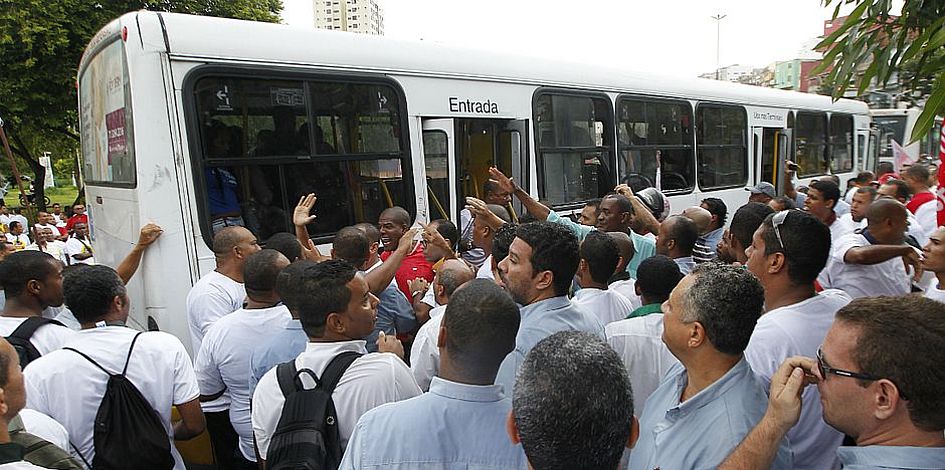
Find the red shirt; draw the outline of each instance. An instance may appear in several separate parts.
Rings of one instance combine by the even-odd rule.
[[[407,256],[402,262],[395,275],[397,285],[407,298],[410,303],[414,302],[409,289],[409,281],[418,278],[423,278],[432,283],[434,276],[434,272],[430,263],[424,258],[422,245],[418,245],[414,252]],[[390,257],[391,253],[386,251],[380,254],[381,261],[385,261]]]
[[[934,200],[935,198],[934,194],[930,191],[924,191],[917,194],[905,205],[914,215],[919,207],[926,203]]]

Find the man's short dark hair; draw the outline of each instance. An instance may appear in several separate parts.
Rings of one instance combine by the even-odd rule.
[[[904,181],[897,179],[889,179],[883,184],[894,186],[896,190],[895,196],[897,199],[908,200],[909,196],[911,195],[911,191],[908,186]]]
[[[592,199],[585,202],[585,207],[591,207],[595,208],[595,209],[599,207],[601,200],[600,198],[594,198],[596,199]]]
[[[7,299],[19,296],[25,292],[26,284],[31,280],[44,280],[56,269],[55,258],[44,252],[32,250],[23,250],[7,255],[0,264],[0,281]]]
[[[893,162],[884,161],[886,162],[879,162],[876,167],[878,175],[881,175],[889,173],[895,173]]]
[[[511,223],[505,223],[499,229],[493,237],[492,248],[491,254],[496,263],[500,262],[508,256],[510,246],[516,235],[516,225]]]
[[[834,202],[833,208],[835,211],[837,202],[841,199],[841,194],[838,185],[832,181],[823,179],[812,181],[809,186],[810,188],[815,189],[820,192],[825,201],[830,200]]]
[[[699,235],[697,225],[690,219],[680,215],[675,215],[667,219],[664,223],[669,222],[667,234],[671,240],[675,240],[678,247],[685,253],[691,253],[697,241]]]
[[[942,390],[942,385],[945,381],[945,370],[942,366],[941,355],[945,348],[945,304],[917,295],[896,297],[880,297],[855,299],[836,313],[836,321],[854,325],[860,330],[852,355],[857,367],[855,371],[891,380],[897,387],[902,398],[906,400],[910,418],[915,426],[925,431],[941,433],[945,426],[945,394]],[[860,381],[860,386],[867,386],[870,382]]]
[[[244,282],[244,286],[249,296],[262,295],[266,295],[275,290],[278,274],[284,266],[280,266],[277,261],[285,256],[277,250],[267,248],[252,254],[247,258],[243,268]]]
[[[635,285],[639,287],[641,294],[651,302],[664,302],[668,299],[671,292],[684,276],[680,271],[678,264],[672,259],[664,255],[656,255],[642,261],[637,269],[637,277]]]
[[[369,242],[374,243],[379,243],[381,237],[380,232],[377,226],[373,224],[367,222],[361,222],[352,226],[362,231],[368,238]]]
[[[393,206],[382,211],[379,217],[385,217],[389,218],[393,221],[405,227],[410,226],[410,216],[408,211],[402,207],[398,206]]]
[[[371,243],[364,231],[354,227],[344,227],[337,232],[333,240],[332,249],[335,257],[346,261],[358,268],[362,268],[370,255],[370,247]]]
[[[500,194],[501,190],[497,182],[490,179],[486,179],[482,186],[483,191],[483,195],[488,194]]]
[[[924,183],[928,181],[930,174],[929,170],[927,166],[922,164],[915,164],[908,167],[900,173],[904,176],[908,176],[916,180]]]
[[[577,239],[571,230],[557,223],[542,221],[518,226],[515,236],[528,244],[532,250],[530,261],[533,271],[533,276],[542,271],[551,271],[553,275],[553,290],[557,296],[567,295],[579,263],[579,247]]]
[[[868,171],[864,171],[858,173],[854,180],[858,184],[869,184],[873,182],[875,178],[875,176],[872,172]]]
[[[302,248],[300,243],[296,236],[285,232],[280,232],[272,235],[265,243],[265,248],[275,250],[281,253],[291,262],[300,259],[302,255]]]
[[[796,201],[792,198],[785,196],[778,196],[772,200],[777,204],[784,210],[795,209],[796,207]]]
[[[779,226],[779,230],[784,247],[782,248],[773,227],[773,219],[776,214],[769,215],[763,223],[764,230],[763,235],[765,246],[765,256],[780,252],[784,254],[788,277],[792,284],[799,286],[812,284],[816,279],[818,275],[825,267],[830,254],[831,242],[831,233],[829,227],[813,215],[805,211],[791,210]]]
[[[539,342],[528,354],[519,371],[513,391],[513,413],[520,440],[529,463],[537,470],[616,469],[630,436],[634,410],[631,385],[623,362],[610,346],[598,337],[584,332],[566,331],[556,333]]]
[[[493,282],[483,279],[474,279],[466,284],[451,296],[443,317],[443,325],[447,330],[445,346],[451,358],[459,364],[463,370],[477,375],[494,376],[503,360],[515,348],[515,341],[520,321],[519,309],[508,293]]]
[[[446,219],[438,219],[431,222],[431,224],[435,223],[437,231],[450,245],[455,251],[455,248],[459,239],[459,233],[457,228],[454,223]]]
[[[12,230],[13,228],[18,227],[22,225],[19,221],[12,221],[9,223],[9,227],[12,232]]]
[[[69,270],[63,279],[63,291],[66,303],[76,319],[81,323],[90,323],[101,320],[109,311],[116,295],[127,300],[126,287],[116,271],[109,267],[102,265],[95,265],[79,270]]]
[[[444,263],[436,273],[436,281],[444,290],[444,294],[447,298],[451,298],[454,292],[463,284],[475,278],[475,273],[472,267],[460,260],[460,262],[466,264],[465,272],[457,269],[452,269],[450,263]]]
[[[710,213],[718,218],[718,224],[720,227],[725,225],[727,218],[727,207],[724,202],[718,198],[710,197],[702,200],[701,202]]]
[[[328,314],[334,312],[340,313],[346,311],[352,294],[346,285],[358,274],[356,268],[344,260],[329,260],[319,263],[308,261],[298,261],[285,268],[279,276],[277,290],[288,308],[300,319],[303,329],[309,337],[323,337]]]
[[[857,188],[856,193],[861,194],[869,194],[871,201],[875,200],[878,194],[877,189],[872,186],[864,186]]]
[[[709,341],[719,352],[731,355],[741,355],[747,346],[758,319],[763,312],[764,298],[764,290],[757,278],[744,268],[719,263],[709,262],[697,265],[691,273],[695,278],[683,298],[686,306],[682,321],[689,322],[699,321],[703,326]]]
[[[749,202],[738,209],[734,215],[729,230],[730,234],[745,248],[751,245],[751,241],[754,233],[768,215],[774,212],[772,208],[765,204],[754,202]]]
[[[606,195],[603,199],[616,201],[617,206],[620,213],[630,213],[632,216],[634,213],[633,206],[629,199],[624,196],[620,194],[613,193]]]
[[[216,257],[224,257],[230,254],[234,248],[239,244],[246,230],[244,227],[234,226],[229,226],[221,229],[214,234],[212,242],[212,250]]]
[[[594,282],[602,284],[606,284],[609,278],[613,275],[620,258],[619,248],[616,243],[610,236],[603,232],[593,230],[587,234],[580,246],[580,258],[584,260],[588,267],[589,273]]]

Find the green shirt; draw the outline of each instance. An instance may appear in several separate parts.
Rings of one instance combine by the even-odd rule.
[[[652,304],[648,304],[640,307],[631,312],[626,318],[628,319],[631,318],[642,317],[650,314],[657,313],[661,313],[661,303],[654,303]]]

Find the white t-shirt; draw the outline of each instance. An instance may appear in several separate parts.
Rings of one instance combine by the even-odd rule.
[[[583,288],[576,293],[572,299],[572,304],[586,312],[594,315],[600,320],[601,324],[606,325],[613,322],[625,319],[634,309],[633,305],[627,298],[615,291],[610,289],[604,290],[596,288]]]
[[[15,235],[11,233],[6,233],[5,235],[7,242],[16,245],[18,249],[23,249],[31,243],[30,239],[26,233],[22,233],[18,235]]]
[[[842,199],[836,201],[834,212],[839,216],[846,214],[850,212],[850,204]]]
[[[638,415],[643,412],[645,401],[658,387],[662,378],[671,367],[679,362],[670,352],[661,339],[663,328],[663,314],[655,313],[644,316],[627,319],[605,325],[606,340],[622,359],[628,372],[633,392],[634,409]]]
[[[46,243],[46,246],[41,248],[38,244],[34,243],[29,245],[25,248],[26,250],[41,251],[46,253],[65,264],[66,264],[65,243],[58,240],[54,240]]]
[[[92,265],[96,264],[94,260],[94,256],[85,259],[79,260],[72,257],[73,255],[89,253],[92,253],[91,243],[87,241],[81,240],[76,237],[70,237],[65,244],[65,252],[67,264],[83,264]]]
[[[53,324],[46,324],[38,328],[29,340],[41,355],[45,355],[60,348],[66,343],[76,338],[76,332],[66,327]],[[7,337],[27,319],[24,317],[12,317],[0,316],[0,336]]]
[[[19,413],[25,431],[43,439],[55,445],[66,452],[73,454],[70,444],[68,431],[62,425],[52,418],[45,414],[35,410],[24,408]]]
[[[410,351],[410,368],[417,383],[422,391],[427,392],[433,377],[437,375],[439,368],[440,353],[437,345],[439,333],[446,305],[433,308],[430,312],[430,319],[419,328]]]
[[[937,200],[934,199],[919,206],[915,213],[915,219],[921,227],[923,237],[926,241],[938,226],[937,213]]]
[[[93,426],[109,377],[100,369],[74,351],[57,350],[34,361],[24,371],[28,407],[49,415],[65,427],[82,456],[90,462],[94,459]],[[135,345],[125,375],[136,387],[159,415],[165,427],[176,464],[175,469],[184,470],[184,464],[174,445],[171,418],[171,406],[187,403],[198,398],[199,392],[193,368],[183,344],[174,336],[161,332],[149,332],[141,335]],[[68,346],[84,353],[110,372],[119,374],[125,365],[128,350],[135,335],[140,332],[119,325],[82,330]]]
[[[829,227],[831,235],[831,241],[834,242],[844,236],[853,232],[857,227],[856,223],[852,219],[852,217],[847,217],[838,215],[834,222]]]
[[[828,274],[817,279],[826,278],[827,282],[821,282],[822,287],[840,289],[855,299],[858,298],[884,295],[895,296],[908,294],[911,290],[911,275],[907,273],[901,257],[896,257],[880,263],[869,265],[847,263],[843,260],[845,255],[851,248],[870,246],[868,241],[862,234],[852,233],[833,242],[830,260],[825,270]]]
[[[484,279],[495,280],[494,274],[492,268],[492,255],[490,254],[478,269],[476,276],[477,279]]]
[[[634,310],[642,306],[642,300],[639,295],[636,294],[635,287],[635,279],[628,279],[612,282],[614,283],[609,284],[608,289],[616,292],[622,295],[629,300]]]
[[[934,300],[945,303],[945,290],[939,289],[938,286],[938,281],[936,278],[929,286],[926,290],[924,294],[925,297]]]
[[[263,309],[240,309],[216,321],[209,329],[202,342],[200,351],[197,353],[194,367],[201,393],[205,395],[212,395],[225,390],[230,398],[229,414],[231,424],[239,436],[239,446],[244,458],[255,462],[255,455],[250,410],[251,391],[249,385],[251,370],[251,358],[253,349],[246,346],[260,339],[273,336],[283,330],[286,323],[291,319],[291,314],[283,304],[275,307]]]
[[[817,352],[834,320],[835,313],[851,301],[851,297],[841,290],[828,289],[806,300],[766,312],[759,318],[744,354],[753,371],[765,382],[766,389],[770,384],[770,380],[785,359],[794,356],[816,357]],[[812,470],[831,470],[836,467],[836,449],[842,442],[843,434],[824,423],[822,416],[823,411],[817,387],[806,387],[802,396],[803,405],[799,422],[787,433],[794,451],[795,469]]]
[[[431,308],[435,308],[439,306],[438,302],[436,301],[435,296],[433,285],[431,283],[428,287],[424,295],[421,299],[421,302],[431,307]]]
[[[329,343],[308,343],[305,351],[296,360],[297,369],[309,368],[320,376],[331,360],[338,354],[349,350],[365,354],[353,362],[341,377],[332,395],[337,414],[341,446],[345,448],[359,418],[366,412],[381,404],[398,401],[420,395],[421,391],[414,380],[410,371],[400,358],[390,353],[373,353],[367,354],[364,340]],[[260,458],[266,459],[271,437],[275,431],[282,414],[285,398],[278,384],[276,373],[277,368],[273,368],[260,379],[253,396],[252,423]],[[309,387],[315,385],[303,375],[304,386]]]
[[[923,226],[912,212],[907,210],[906,210],[908,225],[907,234],[912,236],[918,242],[919,246],[924,246],[929,242],[929,237],[934,230],[937,223],[937,218],[933,220],[933,225],[930,230]]]
[[[13,462],[0,465],[0,470],[49,470],[44,467],[40,467],[26,461],[20,461],[16,462]]]

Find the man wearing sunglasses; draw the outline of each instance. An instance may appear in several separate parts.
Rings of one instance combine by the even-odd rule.
[[[830,249],[830,232],[828,227],[813,215],[800,210],[786,210],[768,216],[753,236],[751,246],[746,250],[748,256],[747,267],[759,280],[764,288],[765,312],[758,321],[744,354],[753,371],[768,384],[784,360],[792,356],[813,356],[830,328],[836,311],[851,301],[850,297],[842,291],[831,289],[816,293],[814,280],[826,264]],[[802,398],[804,404],[799,423],[788,434],[795,456],[794,469],[830,469],[836,468],[836,451],[844,436],[823,422],[820,398],[816,388],[811,387],[804,391]]]
[[[941,392],[945,379],[945,369],[941,368],[945,346],[945,304],[919,296],[858,298],[840,310],[816,358],[792,357],[785,361],[772,379],[768,408],[763,419],[719,468],[723,470],[768,468],[774,458],[778,443],[798,419],[803,408],[799,394],[807,384],[815,383],[821,395],[824,422],[855,439],[856,447],[840,447],[837,452],[844,470],[884,468],[907,469],[945,469],[945,395]]]

